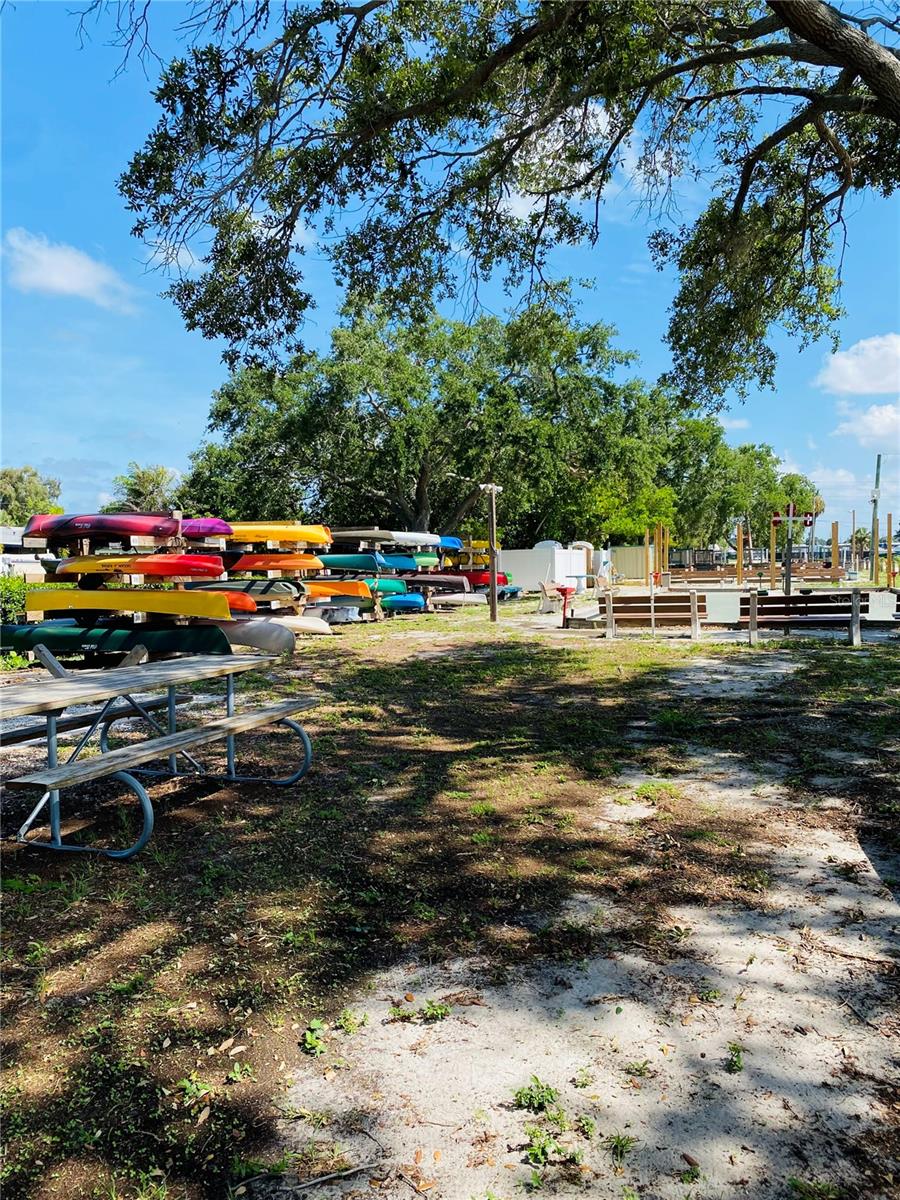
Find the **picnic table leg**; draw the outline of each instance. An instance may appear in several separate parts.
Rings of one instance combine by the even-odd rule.
[[[234,715],[235,708],[234,697],[234,676],[230,673],[226,678],[226,714],[229,718]],[[234,735],[229,734],[226,739],[227,753],[227,772],[229,777],[233,778],[235,774],[235,742]]]
[[[168,733],[173,734],[177,732],[176,715],[176,695],[174,685],[170,685],[167,689],[167,719]],[[177,758],[177,754],[173,753],[169,756],[168,762],[169,770],[173,776],[177,774],[178,769]]]
[[[54,789],[49,792],[48,800],[51,837],[51,843],[55,846],[61,846],[61,832],[59,789]],[[47,714],[46,722],[47,728],[47,764],[50,769],[55,768],[58,764],[57,727],[57,713]]]

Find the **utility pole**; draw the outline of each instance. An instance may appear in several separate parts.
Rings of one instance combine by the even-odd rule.
[[[857,571],[856,552],[856,525],[855,508],[851,512],[851,528],[850,551],[850,571]]]
[[[792,557],[793,551],[793,521],[796,514],[796,507],[795,503],[791,501],[787,507],[788,532],[784,568],[784,579],[783,588],[785,596],[791,596]]]
[[[490,583],[489,587],[490,621],[495,624],[498,620],[498,552],[496,526],[496,495],[504,489],[493,483],[479,484],[480,489],[488,493],[488,531]]]
[[[878,577],[879,556],[878,513],[878,504],[880,489],[880,479],[882,455],[878,452],[876,460],[875,485],[871,496],[872,504],[872,514],[870,548],[870,581],[877,582]]]

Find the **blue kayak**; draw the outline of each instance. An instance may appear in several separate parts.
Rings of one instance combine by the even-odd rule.
[[[382,601],[382,608],[387,611],[398,612],[422,612],[425,608],[425,599],[421,594],[415,593],[385,596]]]
[[[417,571],[419,566],[414,557],[410,555],[393,554],[383,555],[384,564],[393,570],[402,571]]]
[[[463,547],[462,539],[454,536],[441,536],[440,541],[440,549],[448,551],[461,551]]]
[[[316,555],[325,566],[334,569],[376,573],[389,565],[380,553],[357,553],[335,554],[328,553]]]

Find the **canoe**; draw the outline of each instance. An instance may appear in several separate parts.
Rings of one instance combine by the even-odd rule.
[[[385,610],[395,612],[422,612],[425,607],[425,598],[417,593],[409,593],[405,595],[386,596],[381,605]]]
[[[336,569],[366,572],[377,572],[386,568],[387,564],[383,556],[379,553],[354,553],[338,554],[327,553],[318,555],[323,565],[330,569]]]
[[[364,581],[369,587],[373,595],[405,594],[408,589],[406,580],[384,576],[368,577]]]
[[[453,607],[472,605],[485,605],[489,602],[486,593],[464,592],[455,593],[439,593],[432,598],[433,604],[438,607],[444,606]]]
[[[254,596],[243,589],[234,588],[230,581],[219,581],[202,589],[205,594],[221,594],[226,597],[231,612],[254,613],[258,610]],[[196,594],[197,589],[190,589]]]
[[[82,652],[124,653],[141,644],[152,654],[231,654],[231,646],[224,634],[215,626],[199,625],[154,627],[146,624],[136,626],[130,623],[124,626],[79,624],[74,621],[49,621],[17,625],[4,623],[0,628],[0,649],[7,651],[13,650],[23,653],[42,643],[53,654]]]
[[[230,579],[226,583],[190,582],[185,586],[191,590],[221,590],[224,585],[229,591],[241,592],[254,597],[258,604],[261,602],[279,600],[286,602],[297,599],[302,593],[301,587],[292,581],[271,579],[261,580],[238,580]]]
[[[322,569],[324,564],[323,558],[310,553],[247,553],[231,552],[224,555],[227,571],[281,571],[290,572]]]
[[[203,617],[226,620],[231,617],[227,595],[218,591],[113,589],[108,590],[44,589],[26,592],[25,611],[41,611],[45,612],[75,610],[122,612],[144,612],[189,617]]]
[[[229,537],[232,532],[232,527],[229,523],[218,518],[195,518],[182,520],[181,529],[181,535],[188,539],[202,539],[216,537]]]
[[[349,541],[363,541],[379,543],[391,543],[401,546],[432,546],[436,547],[440,545],[440,536],[427,532],[386,530],[375,527],[350,529],[344,528],[331,530],[334,541],[342,544]]]
[[[416,565],[420,570],[438,566],[440,561],[439,556],[431,553],[415,553],[413,556]]]
[[[457,573],[463,577],[467,578],[472,587],[490,587],[490,570],[474,569],[475,570],[463,569]],[[505,572],[497,572],[497,579],[498,585],[505,585],[510,582],[509,578]]]
[[[349,596],[367,599],[371,599],[371,591],[367,583],[361,580],[344,580],[340,578],[333,579],[299,580],[305,594],[312,597],[327,597],[339,594],[343,596]]]
[[[292,521],[272,521],[268,522],[231,522],[232,533],[229,539],[236,542],[250,543],[276,541],[291,543],[303,542],[317,544],[330,544],[332,536],[328,527],[321,525],[310,525]]]
[[[42,537],[60,541],[103,536],[118,537],[143,536],[163,538],[175,537],[179,534],[180,522],[177,518],[155,514],[123,513],[102,514],[38,514],[31,517],[25,527],[23,537]]]
[[[283,623],[272,618],[262,617],[254,617],[246,619],[214,622],[214,626],[222,631],[231,645],[248,646],[276,654],[293,653],[295,646],[295,633]]]
[[[390,569],[398,571],[418,571],[418,565],[414,557],[410,555],[386,554],[384,558],[385,563]]]
[[[373,612],[375,607],[374,600],[362,598],[352,594],[339,593],[317,599],[313,605],[307,607],[305,611],[309,612],[316,608],[352,608],[362,612]]]
[[[444,573],[417,573],[403,575],[403,581],[408,588],[419,590],[427,587],[439,591],[444,590],[469,592],[471,588],[468,579],[464,576],[458,574]]]
[[[440,549],[443,551],[462,551],[463,543],[460,538],[453,536],[440,536]]]
[[[293,616],[277,617],[278,621],[291,630],[296,636],[309,635],[324,635],[333,636],[333,632],[329,624],[320,617],[306,614],[300,616]]]
[[[222,557],[212,555],[172,554],[99,555],[79,556],[56,560],[55,575],[95,574],[106,575],[140,575],[156,577],[201,577],[212,578],[223,575],[225,568]]]

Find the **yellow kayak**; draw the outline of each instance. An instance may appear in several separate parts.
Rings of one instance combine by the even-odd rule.
[[[201,590],[157,590],[117,589],[92,591],[75,589],[43,589],[26,592],[26,608],[28,612],[54,612],[70,610],[84,610],[120,612],[144,612],[177,616],[230,620],[231,612],[227,597],[220,592]]]
[[[227,540],[239,543],[253,543],[275,541],[290,543],[304,542],[319,545],[331,544],[332,538],[331,533],[328,527],[321,525],[308,525],[290,521],[272,521],[270,522],[231,522],[232,533]]]
[[[335,595],[360,597],[366,599],[370,599],[372,594],[369,586],[365,581],[357,580],[345,580],[335,579],[334,581],[316,580],[312,581],[304,580],[298,581],[302,587],[306,595],[316,597],[325,597]]]

